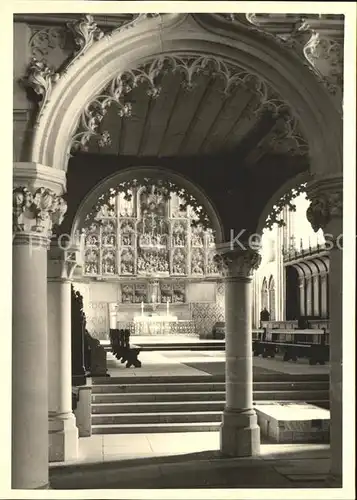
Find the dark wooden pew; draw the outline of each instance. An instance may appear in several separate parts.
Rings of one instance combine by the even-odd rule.
[[[279,352],[283,354],[283,360],[287,361],[291,360],[296,362],[298,358],[308,358],[310,365],[325,364],[329,359],[329,353],[328,336],[325,329],[318,330],[316,329],[292,330],[278,329],[272,330],[264,329],[262,335],[253,339],[253,354],[256,356],[262,355],[262,357],[274,357]]]
[[[122,363],[126,363],[126,369],[132,366],[137,367],[141,367],[141,363],[138,357],[141,350],[138,346],[130,345],[130,330],[128,329],[123,330],[115,329],[110,329],[109,336],[111,344],[112,352],[118,360]]]

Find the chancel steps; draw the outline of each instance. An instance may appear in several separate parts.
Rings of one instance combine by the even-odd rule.
[[[220,426],[225,402],[225,383],[222,377],[180,377],[180,381],[175,377],[168,376],[157,379],[141,377],[129,378],[93,379],[92,402],[92,434],[111,434],[134,433],[208,431],[218,430]],[[290,402],[303,401],[329,408],[329,384],[328,375],[295,376],[278,374],[278,380],[263,380],[255,381],[253,387],[253,395],[255,403],[266,401]]]

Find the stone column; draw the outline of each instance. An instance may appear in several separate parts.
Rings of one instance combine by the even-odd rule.
[[[260,451],[260,429],[257,423],[257,417],[253,405],[253,367],[252,360],[251,287],[251,283],[253,270],[258,268],[261,261],[259,253],[250,249],[246,250],[237,249],[226,252],[220,251],[216,259],[225,278],[226,353],[226,404],[223,415],[220,438],[221,451],[224,455],[238,457],[258,455]]]
[[[48,363],[49,403],[48,408],[49,430],[49,462],[57,462],[77,459],[78,454],[78,431],[75,417],[72,411],[72,386],[71,333],[71,278],[77,263],[76,251],[72,249],[61,249],[56,241],[50,246],[48,272]]]
[[[328,284],[327,283],[328,279],[327,281],[328,276],[327,273],[323,273],[325,274],[321,274],[321,317],[323,318],[327,318],[328,316],[328,304],[327,295],[328,297],[327,288]]]
[[[306,278],[306,316],[310,316],[312,315],[313,305],[313,295],[312,278],[309,274]]]
[[[47,372],[47,248],[54,224],[60,224],[66,209],[66,204],[59,196],[63,191],[65,183],[65,173],[34,163],[16,163],[14,167],[13,184],[13,278],[12,286],[13,300],[12,351],[12,489],[48,489],[48,395]]]
[[[299,267],[298,269],[299,277],[299,313],[302,317],[306,315],[306,303],[305,284],[305,279],[304,275],[299,273],[302,272]]]
[[[312,274],[313,294],[313,315],[317,317],[321,317],[321,304],[320,283],[320,277],[317,271],[316,273]]]
[[[329,256],[330,260],[329,281],[330,329],[330,407],[331,417],[330,426],[331,462],[331,475],[340,482],[342,478],[343,426],[342,403],[342,380],[343,366],[342,349],[343,345],[342,328],[342,261],[343,257],[342,244],[342,179],[328,179],[308,185],[308,195],[311,200],[311,204],[307,211],[307,218],[316,232],[322,227],[325,237],[331,249]]]

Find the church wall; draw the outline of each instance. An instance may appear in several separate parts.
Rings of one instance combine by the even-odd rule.
[[[25,89],[21,82],[25,74],[30,58],[30,54],[29,41],[31,37],[31,30],[25,23],[14,23],[14,48],[13,71],[13,161],[21,161],[28,131],[31,104],[27,97]]]

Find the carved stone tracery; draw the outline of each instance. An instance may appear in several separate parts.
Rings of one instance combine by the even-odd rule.
[[[258,96],[258,100],[254,106],[249,112],[258,115],[264,112],[269,112],[275,117],[281,116],[286,127],[279,131],[279,142],[287,138],[295,145],[291,149],[302,154],[307,153],[307,142],[303,138],[299,129],[298,122],[292,114],[288,104],[275,94],[265,81],[241,68],[228,63],[219,57],[207,56],[166,56],[160,56],[141,66],[124,72],[115,77],[100,94],[87,104],[80,118],[77,130],[72,139],[71,152],[88,151],[88,142],[92,137],[96,138],[98,145],[102,147],[112,144],[109,131],[100,131],[100,125],[110,106],[115,104],[118,108],[118,114],[122,117],[130,117],[132,112],[132,105],[128,100],[128,94],[139,85],[145,83],[148,88],[147,93],[153,98],[158,98],[161,91],[160,81],[161,75],[168,72],[179,73],[183,78],[182,84],[186,91],[190,91],[196,86],[195,77],[203,74],[213,76],[222,80],[222,94],[227,98],[238,87],[251,91]]]
[[[67,205],[63,198],[59,196],[52,190],[43,187],[35,189],[33,192],[26,187],[18,187],[13,190],[13,232],[30,232],[39,233],[47,237],[51,237],[54,227],[59,226],[62,222],[67,209]]]

